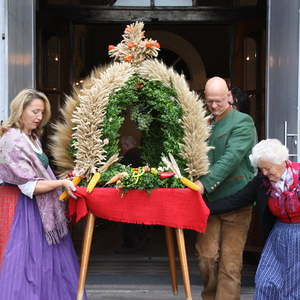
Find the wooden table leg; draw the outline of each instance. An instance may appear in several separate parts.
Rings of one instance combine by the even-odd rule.
[[[176,274],[176,267],[175,252],[174,243],[173,232],[172,228],[165,226],[165,230],[167,249],[168,253],[169,265],[170,273],[171,277],[173,294],[177,296],[178,294],[178,288]]]
[[[183,230],[181,229],[176,228],[176,234],[178,247],[180,263],[181,265],[183,280],[184,287],[186,298],[188,300],[192,300],[192,297],[190,283],[188,267],[187,260],[185,244],[184,235]]]
[[[85,283],[86,279],[88,265],[90,253],[92,239],[94,227],[95,220],[95,216],[91,213],[88,213],[87,218],[85,229],[83,245],[81,260],[80,275],[78,285],[77,296],[77,300],[81,300],[83,299]]]

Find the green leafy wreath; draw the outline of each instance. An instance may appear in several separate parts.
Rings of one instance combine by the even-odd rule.
[[[209,149],[206,143],[209,131],[202,102],[195,93],[190,91],[184,77],[155,59],[145,59],[151,56],[156,56],[159,45],[156,41],[144,39],[143,23],[136,23],[126,27],[123,41],[118,45],[109,47],[111,56],[124,62],[115,62],[109,66],[95,69],[89,78],[85,80],[81,89],[74,90],[72,97],[68,97],[63,111],[64,121],[55,125],[56,132],[52,139],[52,152],[62,177],[71,170],[73,175],[85,178],[87,183],[94,173],[102,173],[98,185],[103,186],[108,176],[112,176],[117,172],[127,172],[128,176],[123,178],[122,188],[137,188],[172,187],[182,187],[180,183],[173,180],[161,180],[151,172],[138,176],[129,166],[124,166],[117,162],[119,158],[119,131],[124,119],[122,113],[130,107],[132,118],[143,133],[142,144],[142,157],[145,163],[151,167],[158,167],[162,165],[161,155],[173,154],[182,174],[186,175],[193,180],[207,172],[208,168],[207,153]]]
[[[185,169],[186,164],[179,154],[183,136],[183,131],[180,125],[180,121],[182,117],[182,110],[180,106],[174,99],[176,99],[176,91],[171,87],[167,87],[158,81],[152,81],[146,80],[135,74],[126,83],[119,91],[110,95],[104,122],[103,137],[110,141],[104,148],[108,157],[120,151],[119,146],[119,131],[124,121],[122,114],[129,107],[131,107],[131,119],[136,123],[138,128],[142,131],[143,135],[141,150],[144,165],[148,165],[154,167],[159,167],[161,154],[169,153],[173,153],[177,161]]]

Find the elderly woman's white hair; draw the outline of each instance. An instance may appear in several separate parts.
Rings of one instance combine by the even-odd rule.
[[[252,149],[252,153],[249,157],[251,163],[254,167],[258,166],[260,161],[266,161],[275,164],[281,164],[285,161],[289,159],[288,158],[289,153],[287,147],[282,144],[278,139],[267,139],[261,141],[255,145]]]

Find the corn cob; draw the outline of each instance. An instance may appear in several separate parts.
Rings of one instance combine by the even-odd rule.
[[[195,191],[199,191],[200,189],[200,187],[199,186],[188,179],[184,177],[181,177],[180,180],[182,184],[186,186]]]
[[[97,184],[101,177],[101,173],[97,172],[96,172],[91,179],[87,186],[87,192],[90,193],[92,192],[94,188]]]
[[[77,186],[80,182],[82,178],[79,176],[75,176],[77,177],[74,177],[72,181],[75,186]],[[61,201],[66,199],[68,196],[68,194],[66,190],[59,196],[59,200],[61,200]]]

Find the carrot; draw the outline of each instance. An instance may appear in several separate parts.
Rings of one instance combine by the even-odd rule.
[[[115,183],[122,178],[128,176],[128,173],[126,172],[121,172],[123,173],[119,173],[114,176],[108,181],[107,181],[105,185],[107,185]]]

